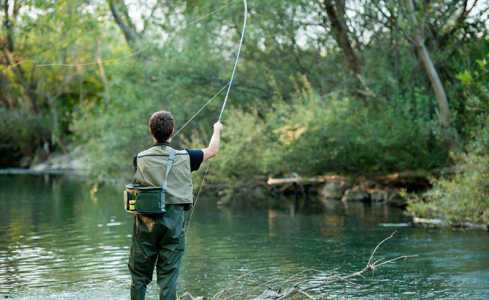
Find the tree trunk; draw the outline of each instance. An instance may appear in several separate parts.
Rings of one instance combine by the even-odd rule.
[[[442,127],[446,129],[451,126],[450,113],[447,98],[443,85],[440,79],[437,71],[432,61],[429,53],[425,45],[422,36],[416,35],[414,40],[417,53],[420,60],[430,81],[431,85],[437,101],[439,112],[439,120]]]
[[[5,39],[6,41],[3,46],[2,51],[8,66],[12,68],[17,80],[22,87],[31,104],[31,108],[34,113],[39,113],[38,99],[36,91],[37,87],[37,82],[33,79],[29,81],[25,76],[25,72],[21,65],[17,62],[15,60],[12,54],[15,50],[15,46],[14,23],[18,12],[20,8],[20,4],[14,0],[11,7],[8,0],[5,0],[3,4],[4,19],[3,26],[6,35]],[[10,11],[12,11],[12,16],[10,15]]]
[[[10,5],[8,0],[5,0],[4,5],[3,3],[4,17],[3,26],[5,30],[6,36],[6,48],[11,52],[13,51],[15,43],[13,29],[14,24],[9,14]]]
[[[12,101],[10,95],[10,83],[8,78],[5,74],[0,72],[0,91],[2,91],[0,94],[0,104],[7,108],[8,109],[13,109],[14,107],[15,102]]]
[[[349,70],[356,76],[360,76],[362,69],[362,65],[360,60],[355,52],[353,48],[350,40],[348,36],[348,31],[345,19],[344,12],[345,14],[343,0],[323,0],[323,5],[327,13],[331,28],[333,32],[335,39],[337,43],[344,53],[346,65]]]
[[[353,75],[358,86],[358,88],[355,93],[360,99],[364,100],[368,97],[376,96],[371,90],[370,90],[362,76],[362,62],[353,47],[350,39],[348,35],[348,29],[345,17],[345,0],[322,0],[322,3],[327,14],[333,35],[345,58],[345,63],[347,68]]]
[[[414,42],[417,54],[421,64],[423,67],[427,76],[430,80],[431,86],[436,98],[439,112],[439,121],[444,130],[446,131],[451,127],[450,112],[447,98],[444,87],[441,81],[437,71],[434,65],[429,52],[424,43],[424,36],[421,24],[418,24],[416,18],[414,5],[412,0],[405,0],[407,3],[408,13],[412,23],[415,27]],[[453,139],[447,136],[451,144],[453,144]]]
[[[37,93],[36,91],[37,87],[37,82],[33,80],[29,81],[27,79],[24,71],[20,64],[16,63],[8,49],[4,48],[3,51],[4,56],[6,59],[9,66],[11,66],[17,80],[23,88],[26,94],[30,101],[32,110],[35,114],[39,113],[39,109]]]
[[[110,8],[111,13],[116,23],[123,33],[126,41],[131,48],[134,48],[136,45],[136,43],[140,36],[139,35],[134,24],[130,18],[127,7],[124,2],[124,0],[107,0]]]

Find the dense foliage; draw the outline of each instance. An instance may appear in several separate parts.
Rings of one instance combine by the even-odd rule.
[[[394,1],[293,0],[283,1],[255,0],[250,2],[250,18],[237,77],[224,118],[225,127],[223,149],[210,169],[212,182],[226,185],[228,193],[255,185],[268,175],[316,175],[330,172],[348,174],[373,174],[416,169],[429,170],[450,166],[452,157],[465,157],[455,161],[465,166],[486,159],[487,146],[479,133],[486,125],[487,102],[488,4],[483,1],[414,1],[412,5],[402,5]],[[20,160],[33,161],[54,151],[67,151],[79,145],[88,158],[94,179],[127,178],[131,176],[131,156],[151,144],[146,121],[154,110],[172,110],[180,126],[228,81],[241,28],[242,8],[240,1],[96,1],[74,0],[52,1],[2,1],[0,48],[1,149],[2,153],[21,149],[22,154],[8,159],[8,164],[19,164]],[[222,93],[174,140],[174,144],[183,147],[201,147],[207,142],[212,124],[218,116]],[[464,172],[454,178],[437,184],[430,205],[437,206],[440,201],[454,202],[457,189],[470,180],[474,194],[466,198],[479,204],[484,189],[482,180],[471,180],[471,172]],[[484,169],[466,167],[479,175],[483,178]],[[20,126],[25,132],[18,135],[11,133]],[[417,205],[420,215],[429,210]]]
[[[413,201],[409,207],[409,211],[415,215],[425,217],[432,217],[446,219],[455,224],[461,224],[465,222],[472,222],[489,224],[489,102],[489,90],[487,78],[489,72],[487,66],[489,59],[489,55],[485,58],[477,60],[472,69],[461,72],[458,77],[465,87],[464,92],[470,95],[466,102],[467,111],[466,116],[468,117],[466,129],[470,137],[466,152],[457,157],[457,174],[450,178],[442,178],[436,181],[434,188],[425,195],[424,200]]]
[[[21,111],[13,110],[6,110],[0,107],[0,163],[4,166],[11,167],[16,165],[12,163],[17,161],[23,166],[28,166],[32,163],[31,159],[37,150],[43,146],[43,141],[49,139],[49,128],[45,118],[42,116],[29,114]]]

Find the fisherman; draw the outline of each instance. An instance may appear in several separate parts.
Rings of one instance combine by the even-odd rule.
[[[221,131],[223,127],[219,121],[214,124],[212,137],[207,148],[201,149],[175,150],[170,146],[171,138],[175,130],[175,122],[171,113],[167,111],[157,111],[149,118],[149,128],[155,143],[152,147],[138,154],[134,159],[135,170],[134,183],[144,186],[153,187],[160,187],[162,181],[166,180],[166,189],[165,212],[156,214],[135,213],[132,241],[128,266],[132,277],[131,290],[131,299],[144,299],[147,285],[151,282],[154,269],[156,265],[157,280],[160,290],[160,300],[171,300],[176,299],[176,288],[181,262],[185,247],[185,216],[193,204],[192,183],[191,172],[198,170],[202,162],[214,157],[219,151]],[[168,160],[172,160],[170,165]]]

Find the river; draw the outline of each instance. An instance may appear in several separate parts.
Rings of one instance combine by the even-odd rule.
[[[419,256],[387,265],[364,277],[347,282],[336,282],[315,292],[322,299],[489,299],[489,232],[393,227],[387,223],[404,223],[408,221],[401,210],[380,205],[350,204],[347,208],[339,203],[322,203],[314,199],[270,199],[253,205],[236,199],[232,207],[218,208],[215,199],[203,198],[199,202],[187,235],[187,250],[182,269],[179,291],[188,291],[194,295],[210,297],[224,288],[247,291],[252,294],[264,288],[266,281],[270,285],[281,284],[292,276],[300,276],[304,285],[313,284],[330,275],[347,275],[364,267],[375,245],[395,230],[397,234],[379,249],[376,258],[387,258],[408,255]],[[122,210],[121,192],[109,187],[100,189],[95,197],[91,197],[90,187],[79,178],[54,176],[2,175],[0,179],[0,201],[2,213],[0,220],[0,297],[19,299],[128,299],[130,281],[127,266],[133,217]],[[148,291],[149,299],[157,298],[157,286],[152,283]]]

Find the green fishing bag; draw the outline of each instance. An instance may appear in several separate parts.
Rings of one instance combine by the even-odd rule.
[[[124,206],[127,211],[133,213],[143,213],[148,214],[157,213],[161,213],[165,212],[165,194],[164,190],[160,187],[148,187],[135,184],[127,184],[124,193]]]

